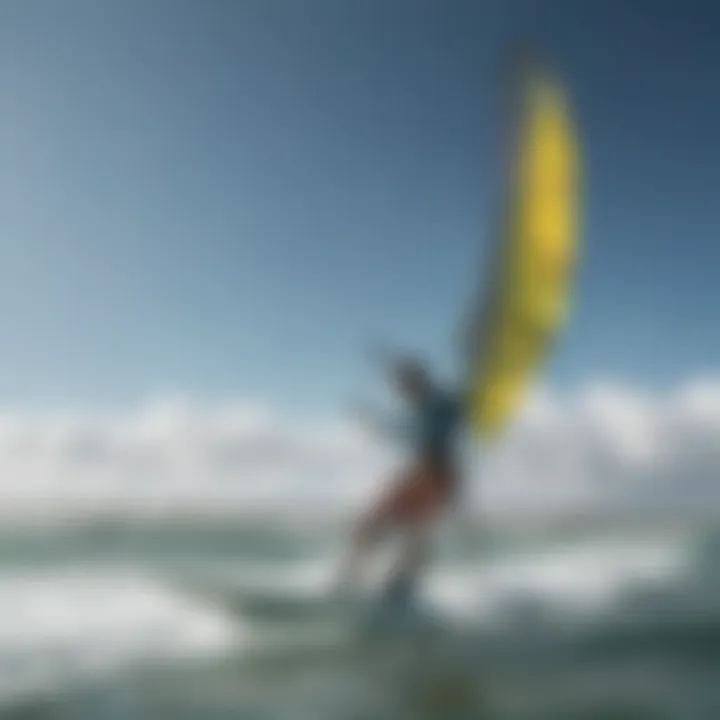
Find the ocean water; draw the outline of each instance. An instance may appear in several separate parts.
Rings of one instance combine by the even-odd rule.
[[[549,720],[720,719],[720,531],[713,524],[632,521],[547,524],[468,522],[442,530],[434,563],[412,612],[384,612],[367,596],[351,602],[329,602],[328,591],[346,535],[342,522],[259,519],[240,521],[112,523],[37,529],[4,529],[0,537],[0,718],[43,720],[407,720],[545,719]]]

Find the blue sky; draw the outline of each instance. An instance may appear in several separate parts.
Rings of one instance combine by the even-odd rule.
[[[520,36],[545,48],[573,92],[588,167],[584,248],[575,317],[548,371],[552,382],[562,387],[605,376],[653,388],[716,370],[720,359],[718,203],[720,184],[720,10],[711,2],[617,1],[491,2],[398,0],[85,1],[9,0],[0,5],[0,396],[2,404],[128,403],[156,392],[181,392],[196,398],[255,397],[288,407],[331,409],[342,406],[366,373],[362,353],[367,338],[377,335],[421,351],[447,369],[452,355],[451,341],[473,286],[498,192],[500,119],[498,74],[507,46]]]

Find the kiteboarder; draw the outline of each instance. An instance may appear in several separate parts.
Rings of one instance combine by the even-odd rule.
[[[411,358],[390,362],[390,375],[395,388],[410,410],[405,422],[390,422],[374,414],[364,412],[361,418],[382,434],[399,437],[409,444],[410,456],[387,492],[379,497],[361,518],[353,535],[349,557],[344,568],[343,585],[354,582],[359,578],[370,548],[389,531],[401,531],[405,547],[386,587],[387,593],[408,595],[427,559],[430,529],[457,495],[459,481],[455,439],[462,422],[462,411],[459,397],[438,386],[421,363]]]

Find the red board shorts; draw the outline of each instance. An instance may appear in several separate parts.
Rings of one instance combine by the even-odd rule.
[[[361,530],[372,533],[396,526],[414,525],[432,520],[443,512],[455,496],[457,481],[455,468],[448,462],[422,460],[401,473],[389,490],[375,502],[361,524]]]

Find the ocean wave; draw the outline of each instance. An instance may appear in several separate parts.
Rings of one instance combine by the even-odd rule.
[[[146,663],[168,662],[216,656],[227,652],[237,643],[240,630],[238,624],[216,608],[190,599],[165,587],[157,581],[141,575],[77,571],[47,574],[4,574],[0,580],[0,705],[56,692],[65,688],[103,679]]]
[[[597,618],[602,614],[609,615],[626,595],[643,590],[687,583],[689,575],[698,571],[694,564],[692,544],[682,537],[662,538],[603,538],[522,550],[488,558],[439,563],[431,568],[425,582],[421,583],[418,600],[447,621],[481,624],[494,623],[506,616],[532,607],[565,618]],[[307,617],[320,617],[330,598],[339,559],[336,553],[327,552],[301,561],[236,563],[220,562],[187,568],[178,582],[206,597],[239,613],[260,614],[280,620],[284,613]],[[385,548],[379,554],[358,594],[364,600],[375,598],[392,562],[392,548]]]
[[[460,618],[481,620],[494,619],[505,610],[529,603],[563,614],[566,619],[569,614],[588,616],[612,609],[612,605],[626,592],[635,588],[677,582],[692,566],[690,546],[679,539],[652,540],[602,539],[522,552],[478,563],[466,563],[453,567],[440,568],[431,578],[428,589],[428,597],[447,613]]]
[[[408,624],[371,625],[377,589],[370,589],[371,602],[342,604],[329,594],[343,548],[331,537],[318,552],[298,558],[242,554],[211,558],[204,551],[181,559],[175,554],[146,556],[138,546],[134,555],[90,564],[68,558],[68,570],[0,574],[0,703],[57,696],[58,690],[96,683],[103,702],[112,706],[117,688],[133,687],[139,709],[146,702],[170,709],[162,715],[135,709],[123,717],[175,717],[192,705],[184,717],[205,718],[207,706],[248,710],[245,716],[296,717],[298,707],[313,717],[341,717],[336,710],[345,704],[345,691],[401,703],[420,692],[445,697],[445,680],[460,683],[455,702],[465,708],[465,694],[481,685],[501,704],[514,702],[518,693],[506,693],[492,679],[504,673],[536,694],[533,709],[562,697],[577,665],[576,688],[622,663],[649,663],[651,675],[657,658],[716,653],[720,626],[720,583],[717,544],[692,533],[641,533],[546,538],[496,545],[492,553],[440,553],[421,587],[420,601],[429,613],[420,613]],[[394,548],[389,544],[379,555],[377,567],[384,572]],[[203,662],[227,655],[226,662]],[[584,702],[584,691],[578,690],[577,703]],[[144,672],[150,664],[160,672]],[[463,717],[482,716],[469,710]]]

